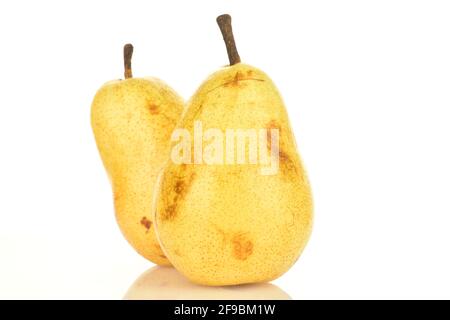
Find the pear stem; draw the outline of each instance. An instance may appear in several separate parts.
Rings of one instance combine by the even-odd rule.
[[[126,44],[124,47],[123,51],[124,59],[124,70],[125,68],[124,75],[125,79],[128,79],[133,77],[132,72],[131,61],[133,53],[133,48],[132,44]]]
[[[218,16],[216,20],[223,36],[227,51],[230,64],[230,66],[241,62],[240,57],[238,52],[236,46],[232,29],[231,18],[230,14],[224,14],[219,16]]]

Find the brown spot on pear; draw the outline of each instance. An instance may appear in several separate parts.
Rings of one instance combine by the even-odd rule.
[[[178,208],[180,204],[183,200],[194,180],[195,175],[193,173],[188,176],[190,177],[182,176],[177,178],[174,183],[172,187],[168,186],[168,190],[164,193],[164,201],[166,202],[165,207],[161,212],[161,220],[173,220],[177,216]]]
[[[152,115],[160,114],[159,113],[159,105],[152,103],[151,102],[148,106],[148,109]]]
[[[148,219],[146,217],[142,217],[141,222],[140,220],[140,224],[146,229],[146,232],[148,232],[152,225],[152,222]]]
[[[281,141],[282,141],[281,137],[282,133],[281,127],[276,120],[272,120],[267,123],[266,127],[267,131],[267,148],[269,153],[271,153],[272,147],[272,136],[271,129],[277,129],[279,134],[279,147],[278,154],[281,170],[282,168],[282,173],[287,173],[287,171],[292,171],[297,172],[297,167],[294,162],[290,157],[284,150]]]
[[[254,247],[253,243],[248,237],[245,233],[240,233],[235,235],[232,239],[233,256],[237,259],[240,260],[246,260],[253,252],[253,247]]]

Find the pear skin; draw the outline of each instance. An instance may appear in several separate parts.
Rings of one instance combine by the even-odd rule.
[[[159,173],[168,158],[170,147],[170,136],[180,118],[183,111],[184,102],[173,89],[159,79],[153,78],[132,78],[131,67],[132,46],[127,45],[124,50],[125,62],[125,79],[108,82],[101,87],[96,94],[91,107],[91,123],[99,152],[113,189],[115,213],[116,218],[121,231],[127,240],[137,252],[147,259],[159,265],[171,265],[161,249],[156,238],[151,208],[155,183]]]
[[[199,284],[216,286],[263,282],[274,280],[286,272],[300,256],[310,236],[313,219],[313,209],[310,185],[297,150],[296,144],[282,98],[272,80],[262,71],[252,66],[241,63],[232,39],[230,16],[220,16],[218,21],[224,34],[231,65],[216,72],[206,79],[188,103],[187,109],[178,127],[187,130],[192,138],[197,124],[201,123],[203,132],[213,129],[220,132],[225,132],[230,129],[255,129],[259,134],[258,162],[227,162],[228,154],[223,156],[223,163],[195,159],[195,146],[190,149],[191,163],[168,162],[159,179],[154,206],[155,223],[160,243],[165,253],[174,266],[190,280]],[[203,155],[212,150],[211,145],[226,145],[225,136],[218,135],[202,143]],[[278,166],[273,170],[268,170],[268,164],[263,162],[262,154],[272,154],[273,149],[278,156]],[[277,144],[273,143],[273,132],[278,132]],[[249,146],[247,148],[247,160],[251,159]],[[233,157],[237,159],[238,150],[234,150]]]

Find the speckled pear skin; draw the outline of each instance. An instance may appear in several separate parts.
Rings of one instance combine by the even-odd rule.
[[[120,229],[125,237],[138,253],[149,260],[160,265],[171,265],[159,246],[155,233],[151,208],[154,187],[158,174],[169,157],[170,143],[170,136],[181,116],[184,106],[183,100],[165,83],[155,78],[130,78],[128,79],[108,82],[99,89],[92,103],[91,116],[91,122],[99,152],[111,182],[114,196],[115,215]]]
[[[265,73],[249,65],[239,63],[232,66],[224,68],[213,74],[205,81],[191,99],[179,127],[188,129],[193,137],[193,121],[202,121],[203,129],[216,128],[221,130],[245,128],[266,129],[277,128],[280,134],[279,169],[275,175],[261,175],[259,164],[210,165],[204,164],[178,164],[170,160],[159,178],[154,207],[156,227],[161,246],[169,259],[178,270],[195,283],[212,286],[233,285],[270,281],[277,278],[287,271],[296,261],[307,243],[311,232],[313,216],[311,191],[309,183],[297,150],[287,114],[280,94],[271,80]]]

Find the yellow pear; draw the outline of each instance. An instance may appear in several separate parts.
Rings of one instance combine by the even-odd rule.
[[[92,104],[91,115],[91,123],[100,155],[111,182],[114,196],[115,215],[119,226],[124,236],[137,252],[152,262],[162,265],[171,265],[160,248],[155,233],[151,208],[154,186],[159,173],[168,158],[170,149],[170,136],[181,116],[184,106],[184,102],[167,84],[156,78],[132,78],[131,61],[133,47],[129,44],[124,47],[125,80],[109,81],[101,87],[96,94]]]
[[[154,206],[156,229],[162,248],[173,265],[194,283],[217,286],[271,281],[287,271],[296,261],[307,243],[312,227],[312,200],[310,186],[296,147],[295,141],[281,96],[270,78],[262,71],[240,62],[232,33],[230,15],[222,15],[217,19],[225,41],[231,65],[212,74],[200,87],[188,103],[187,109],[172,137],[173,143],[170,160],[160,176]]]

